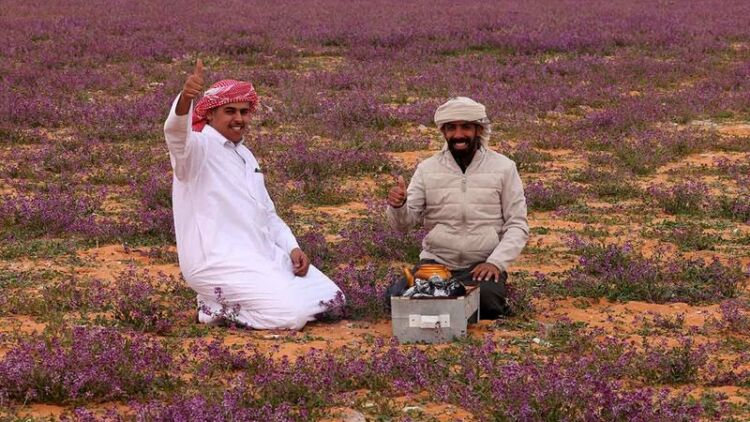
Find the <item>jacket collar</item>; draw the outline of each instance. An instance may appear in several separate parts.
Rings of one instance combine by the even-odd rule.
[[[461,174],[461,169],[453,157],[451,153],[448,149],[446,143],[444,147],[438,154],[440,163]],[[484,145],[480,145],[475,154],[471,162],[466,170],[466,175],[474,168],[480,165],[486,154],[486,148]]]

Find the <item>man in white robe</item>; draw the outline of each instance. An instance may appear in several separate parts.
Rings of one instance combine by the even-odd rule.
[[[202,323],[217,323],[229,313],[234,321],[255,329],[301,329],[319,313],[327,310],[324,304],[341,295],[340,289],[326,276],[313,266],[298,244],[290,229],[278,216],[264,184],[264,177],[258,162],[243,142],[243,135],[259,102],[251,83],[229,80],[221,81],[213,85],[193,108],[193,102],[203,89],[203,64],[199,60],[193,73],[187,79],[179,96],[175,99],[164,127],[173,173],[173,207],[177,247],[181,271],[186,281],[196,292],[200,307],[198,319]]]

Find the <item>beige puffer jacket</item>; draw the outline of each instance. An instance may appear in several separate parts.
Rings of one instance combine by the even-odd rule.
[[[398,209],[389,206],[387,210],[388,221],[395,229],[404,230],[421,223],[429,230],[422,244],[421,259],[433,259],[446,265],[452,269],[463,268],[482,262],[492,263],[503,271],[519,256],[528,239],[527,210],[523,188],[515,163],[505,156],[482,147],[477,152],[464,174],[445,145],[442,151],[419,164],[408,187],[406,204]]]

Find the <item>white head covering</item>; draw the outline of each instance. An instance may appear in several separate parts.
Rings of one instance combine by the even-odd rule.
[[[467,97],[454,97],[438,107],[434,116],[434,120],[437,127],[441,129],[444,124],[456,121],[467,121],[479,124],[483,127],[483,131],[480,137],[482,146],[487,148],[491,132],[491,127],[490,122],[486,114],[485,106]]]

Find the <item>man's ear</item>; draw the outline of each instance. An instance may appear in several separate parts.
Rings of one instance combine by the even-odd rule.
[[[483,134],[484,130],[484,126],[480,124],[476,124],[476,134],[477,136],[481,136]]]

